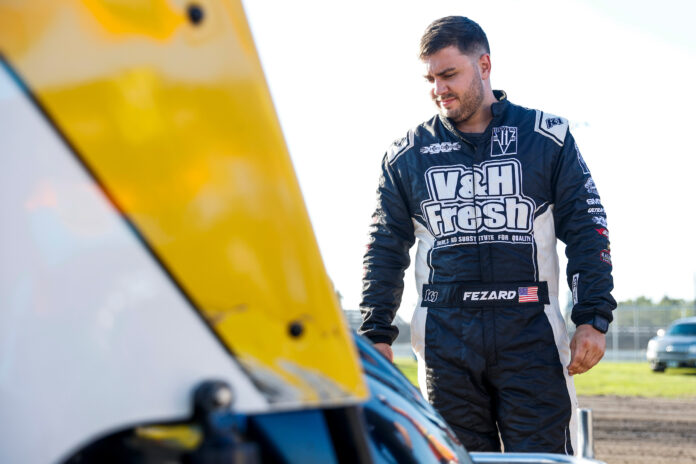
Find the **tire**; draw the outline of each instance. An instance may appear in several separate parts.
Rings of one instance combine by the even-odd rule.
[[[653,361],[650,362],[650,367],[652,371],[658,373],[662,373],[665,371],[666,367],[665,363],[661,362]]]

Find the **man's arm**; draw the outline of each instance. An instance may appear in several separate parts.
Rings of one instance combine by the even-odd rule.
[[[606,217],[596,186],[571,134],[568,131],[554,172],[555,206],[554,216],[557,235],[566,245],[566,255],[568,259],[567,278],[573,297],[573,308],[571,317],[577,328],[571,344],[571,361],[568,367],[570,375],[586,372],[602,358],[605,348],[605,333],[612,318],[612,311],[617,305],[610,293],[613,288],[611,257]]]
[[[412,220],[406,200],[406,196],[397,172],[388,155],[384,157],[377,193],[377,205],[372,218],[372,224],[369,231],[369,241],[363,262],[364,266],[362,300],[360,306],[364,321],[358,332],[368,337],[387,358],[391,358],[391,350],[389,346],[398,335],[398,329],[391,323],[400,304],[404,285],[402,281],[410,260],[408,252],[415,240]]]

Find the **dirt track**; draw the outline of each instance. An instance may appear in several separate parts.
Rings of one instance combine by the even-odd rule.
[[[593,409],[595,450],[596,458],[611,464],[696,464],[696,399],[667,399],[607,396],[579,397],[579,407]]]

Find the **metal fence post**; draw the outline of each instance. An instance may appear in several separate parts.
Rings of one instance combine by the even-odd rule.
[[[615,361],[618,360],[619,350],[619,313],[620,308],[616,308],[618,309],[614,313],[614,320],[612,326],[612,355],[611,359]]]
[[[633,349],[634,353],[634,360],[638,361],[639,357],[638,353],[640,349],[639,346],[638,320],[638,306],[634,306],[633,316],[633,321],[634,347]]]
[[[577,452],[579,457],[587,459],[594,459],[594,451],[592,423],[592,410],[585,408],[577,408],[578,418],[578,448]]]

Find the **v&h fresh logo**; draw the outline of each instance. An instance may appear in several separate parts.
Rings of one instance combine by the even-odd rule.
[[[532,217],[535,207],[533,200],[523,195],[520,163],[515,158],[502,161],[491,161],[469,168],[463,165],[443,166],[432,167],[426,171],[425,178],[430,198],[420,204],[429,229],[434,236],[439,238],[461,232],[472,233],[479,231],[504,232],[530,232],[532,225]]]

